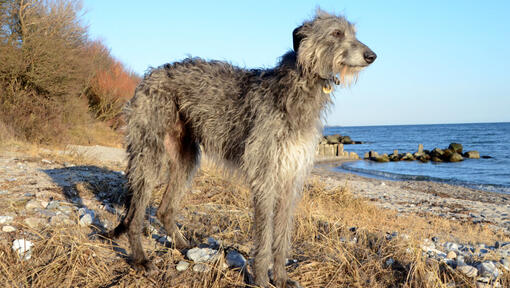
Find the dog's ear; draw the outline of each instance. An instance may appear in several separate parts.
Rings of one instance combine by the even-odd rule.
[[[293,30],[293,48],[295,53],[297,53],[299,48],[299,46],[303,38],[305,38],[303,34],[301,33],[300,33],[304,26],[305,25],[301,25]]]

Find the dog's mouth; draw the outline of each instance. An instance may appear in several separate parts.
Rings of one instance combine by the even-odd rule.
[[[358,78],[358,73],[364,68],[369,65],[352,65],[345,63],[340,63],[340,64],[335,71],[334,76],[333,78],[336,85],[349,85],[356,82]]]

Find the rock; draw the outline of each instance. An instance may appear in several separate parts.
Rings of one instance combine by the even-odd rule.
[[[454,152],[448,159],[449,162],[459,162],[464,160],[464,159],[461,154]]]
[[[397,156],[397,158],[399,154],[397,149],[395,149],[391,155],[392,156]]]
[[[30,210],[38,208],[43,208],[41,204],[38,200],[34,199],[33,199],[29,201],[28,201],[25,206],[25,209]]]
[[[341,140],[342,136],[338,134],[333,134],[335,135],[330,135],[326,136],[327,143],[330,144],[336,144],[341,143]]]
[[[407,152],[401,159],[401,160],[406,161],[414,161],[415,159],[413,155],[411,153]]]
[[[352,144],[353,142],[351,138],[349,137],[351,136],[342,136],[340,141],[341,141],[342,144]]]
[[[389,258],[385,261],[386,266],[390,266],[394,264],[395,261],[393,260],[395,259]]]
[[[217,250],[216,250],[209,248],[200,248],[196,247],[187,251],[186,255],[188,259],[192,260],[196,263],[200,263],[209,262],[217,259],[219,255]]]
[[[176,270],[180,272],[187,270],[190,265],[190,263],[186,261],[182,260],[176,265]]]
[[[474,150],[472,151],[468,151],[464,153],[464,157],[466,158],[473,159],[479,159],[480,157],[480,155],[478,151],[474,151]]]
[[[477,267],[480,275],[483,277],[497,278],[501,273],[497,268],[493,262],[487,261],[486,262],[480,263]]]
[[[443,156],[444,152],[442,149],[438,148],[434,148],[430,153],[430,156],[433,157],[441,158]]]
[[[32,252],[31,249],[32,248],[34,244],[30,241],[25,239],[17,239],[13,241],[12,249],[18,253],[19,257],[25,260],[29,260],[31,257]]]
[[[424,154],[422,155],[418,157],[417,156],[417,160],[418,160],[423,163],[425,163],[429,161],[430,159],[431,161],[431,157],[427,154]]]
[[[327,144],[327,140],[325,136],[323,136],[319,141],[319,145],[326,144]]]
[[[417,153],[419,154],[423,154],[423,147],[424,149],[423,144],[419,144],[418,146],[418,150]]]
[[[81,216],[79,221],[79,225],[83,227],[90,226],[93,222],[93,218],[91,214],[88,213]]]
[[[13,221],[13,217],[8,215],[3,215],[5,216],[0,216],[0,224],[8,224],[12,222]]]
[[[203,263],[198,263],[193,266],[193,271],[195,272],[204,273],[209,271],[211,267]]]
[[[229,268],[243,268],[246,264],[246,260],[243,255],[238,252],[234,250],[232,250],[228,252],[226,256],[226,262]]]
[[[448,259],[454,259],[458,256],[457,255],[454,251],[450,251],[450,253],[449,251],[446,257]]]
[[[338,156],[342,155],[344,151],[344,145],[340,143],[341,144],[338,144],[337,152]]]
[[[369,150],[369,158],[375,158],[379,156],[380,155],[376,152],[371,150],[370,152]]]
[[[357,153],[356,153],[352,151],[350,152],[349,153],[349,159],[353,159],[356,160],[360,159]]]
[[[449,144],[448,149],[452,150],[452,151],[457,153],[462,154],[463,150],[463,148],[462,144],[458,143],[450,143],[450,146]]]
[[[2,227],[2,231],[7,233],[16,231],[16,228],[12,226],[8,225]]]
[[[458,251],[459,247],[460,246],[456,243],[450,242],[446,242],[444,245],[445,249],[448,251]]]
[[[382,154],[384,155],[381,155],[377,157],[373,158],[374,161],[383,163],[384,162],[389,162],[390,160],[388,155],[386,154]]]
[[[446,149],[443,151],[443,155],[441,157],[444,161],[448,161],[451,155],[453,155],[455,152],[452,150],[450,149]]]
[[[49,210],[57,209],[60,205],[59,201],[53,200],[55,201],[51,201],[47,204],[46,209],[51,209]]]
[[[215,250],[218,250],[220,247],[220,242],[215,239],[212,237],[208,237],[207,239],[207,243],[209,247]]]
[[[431,161],[436,162],[442,162],[444,161],[440,158],[436,156],[432,156],[431,159]]]
[[[370,157],[370,156],[369,152],[365,152],[364,155],[364,159],[369,159]]]
[[[461,266],[457,266],[457,270],[467,277],[472,278],[476,277],[478,275],[478,271],[475,267],[468,265],[463,265]]]
[[[394,162],[399,161],[400,161],[400,155],[396,154],[395,155],[394,153],[389,156],[390,161]],[[395,151],[397,151],[396,149]]]
[[[29,217],[24,220],[24,223],[31,228],[34,229],[40,226],[47,224],[47,220],[45,219],[34,217]]]
[[[480,157],[483,159],[492,159],[493,157],[492,156],[484,155]]]

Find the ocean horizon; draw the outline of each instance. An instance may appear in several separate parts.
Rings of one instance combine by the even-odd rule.
[[[325,126],[324,135],[340,134],[350,136],[352,140],[364,142],[362,144],[344,145],[345,151],[353,151],[363,158],[364,153],[373,150],[380,154],[384,153],[391,154],[396,149],[401,153],[408,152],[415,153],[418,149],[418,145],[422,144],[427,151],[436,148],[446,149],[450,143],[462,143],[464,151],[477,150],[481,155],[490,156],[490,159],[466,159],[462,162],[450,163],[422,163],[418,161],[405,161],[382,163],[364,160],[344,163],[333,170],[354,173],[369,177],[393,180],[414,180],[433,181],[465,186],[486,191],[510,194],[510,146],[510,122],[492,122],[487,123],[431,124],[393,125],[349,126]]]

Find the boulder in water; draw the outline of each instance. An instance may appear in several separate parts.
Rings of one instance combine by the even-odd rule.
[[[463,148],[462,144],[458,143],[450,143],[449,147],[447,148],[450,149],[455,152],[459,154],[462,154],[463,150]]]
[[[330,144],[336,144],[340,143],[342,136],[338,134],[333,134],[335,135],[330,135],[326,136],[327,143]]]
[[[464,153],[464,157],[466,158],[475,159],[479,159],[480,157],[480,155],[478,151],[468,151]]]
[[[461,154],[460,154],[456,152],[452,153],[448,160],[450,162],[457,162],[462,161],[464,160]]]

